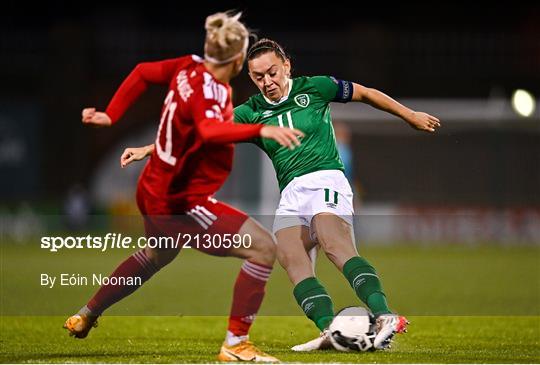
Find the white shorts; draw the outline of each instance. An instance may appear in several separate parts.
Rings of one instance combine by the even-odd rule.
[[[354,212],[353,205],[353,195],[349,182],[341,170],[321,170],[294,178],[285,188],[282,192],[280,202],[275,214],[275,218],[273,228],[274,233],[284,228],[301,225],[307,226],[311,229],[311,222],[314,215],[324,212],[331,213],[339,216],[352,225]],[[310,235],[314,238],[313,234]]]

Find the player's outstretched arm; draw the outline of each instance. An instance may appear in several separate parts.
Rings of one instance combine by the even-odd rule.
[[[281,145],[291,149],[301,144],[299,138],[305,135],[300,130],[288,128],[282,128],[275,126],[265,126],[258,124],[223,123],[215,119],[205,119],[200,122],[196,123],[197,129],[203,143],[218,144],[237,143],[249,140],[258,137],[272,139]]]
[[[93,114],[97,115],[95,119],[90,120],[90,124],[99,125],[111,125],[117,122],[121,118],[131,105],[133,105],[137,100],[147,89],[152,84],[167,85],[173,76],[176,69],[182,58],[178,58],[161,61],[139,63],[124,80],[110,101],[104,113],[100,112],[96,112],[94,108],[88,108],[83,111],[83,122],[85,122],[85,113],[90,116]]]
[[[360,101],[368,104],[378,109],[388,112],[401,118],[409,124],[412,128],[423,131],[430,132],[435,132],[435,129],[441,126],[439,119],[429,114],[422,112],[414,111],[398,102],[392,98],[378,90],[372,88],[368,88],[353,82],[353,101]]]
[[[126,166],[135,161],[139,161],[152,154],[156,145],[152,144],[147,146],[132,148],[126,148],[122,154],[120,160],[120,164],[122,168],[126,167]]]
[[[297,129],[283,128],[275,126],[265,126],[259,129],[260,137],[272,139],[281,145],[291,149],[293,149],[301,144],[299,138],[304,137],[304,133]],[[125,149],[120,158],[120,166],[123,168],[135,161],[139,161],[152,154],[155,148],[154,143],[143,147],[127,148]],[[230,125],[229,130],[230,132]]]
[[[283,128],[275,126],[265,126],[260,129],[260,136],[263,138],[268,138],[274,140],[283,146],[292,149],[301,144],[299,138],[304,137],[304,133],[297,129]],[[135,161],[139,161],[152,154],[155,148],[155,144],[151,144],[143,147],[127,148],[125,149],[120,158],[120,166],[123,168]]]
[[[111,119],[106,113],[102,112],[96,111],[96,109],[92,107],[93,108],[86,108],[82,110],[82,120],[83,124],[101,127],[110,126],[112,123]]]
[[[288,148],[292,150],[301,144],[299,138],[303,137],[304,133],[299,130],[291,128],[283,128],[276,126],[264,126],[260,131],[261,138],[265,138],[272,139],[281,145]]]

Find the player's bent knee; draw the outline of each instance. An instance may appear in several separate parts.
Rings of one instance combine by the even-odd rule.
[[[174,259],[178,254],[180,250],[174,249],[161,249],[149,248],[145,248],[145,253],[148,258],[158,269],[162,268],[174,260]]]
[[[278,259],[279,263],[287,273],[292,283],[296,285],[299,282],[308,277],[314,276],[313,268],[311,262],[307,256],[299,255],[292,252],[287,252],[282,250],[278,250]]]
[[[278,250],[277,254],[277,258],[279,263],[283,268],[287,270],[287,268],[291,265],[292,257],[292,256],[279,250]]]
[[[267,237],[261,237],[253,246],[249,251],[249,258],[257,262],[271,267],[274,263],[276,258],[276,246],[273,241],[270,235]]]
[[[348,260],[356,255],[356,251],[353,249],[349,249],[345,247],[341,247],[333,245],[325,250],[324,251],[329,260],[341,271],[344,265]]]
[[[239,250],[234,250],[230,252],[231,255],[244,258],[268,266],[273,266],[276,258],[276,246],[274,238],[272,234],[256,221],[250,218],[244,224],[238,233],[243,236],[250,236],[249,240],[250,244],[249,248],[246,247]]]
[[[300,257],[293,252],[290,252],[286,250],[278,250],[277,253],[277,258],[280,264],[283,268],[287,270],[289,268],[296,267],[302,265],[302,261]]]

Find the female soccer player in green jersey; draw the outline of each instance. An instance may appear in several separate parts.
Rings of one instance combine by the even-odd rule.
[[[405,331],[407,322],[405,318],[392,313],[388,306],[379,277],[368,261],[358,255],[353,237],[353,196],[350,185],[343,173],[344,168],[337,150],[330,114],[330,103],[356,101],[363,102],[399,117],[417,130],[432,132],[441,125],[438,119],[426,113],[411,110],[379,91],[362,85],[325,76],[291,78],[291,62],[279,44],[269,39],[262,39],[251,46],[247,55],[249,75],[261,92],[235,108],[234,117],[236,123],[273,125],[285,128],[297,128],[305,133],[300,146],[293,149],[285,148],[273,141],[260,139],[254,141],[271,159],[276,172],[281,192],[281,198],[276,213],[273,230],[277,239],[277,256],[294,286],[294,297],[306,315],[322,331],[321,336],[304,344],[292,347],[296,351],[310,351],[331,346],[327,329],[334,316],[333,303],[325,288],[315,276],[309,252],[317,243],[351,285],[359,299],[366,304],[377,318],[378,331],[374,341],[374,347],[380,349],[387,348],[394,334]],[[144,157],[144,153],[135,149],[127,149],[122,160],[127,163]]]

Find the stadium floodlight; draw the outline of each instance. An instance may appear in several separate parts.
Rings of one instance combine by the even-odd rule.
[[[520,89],[516,89],[512,96],[512,106],[515,112],[519,115],[523,117],[529,117],[533,114],[535,110],[536,102],[532,94],[526,90]]]

